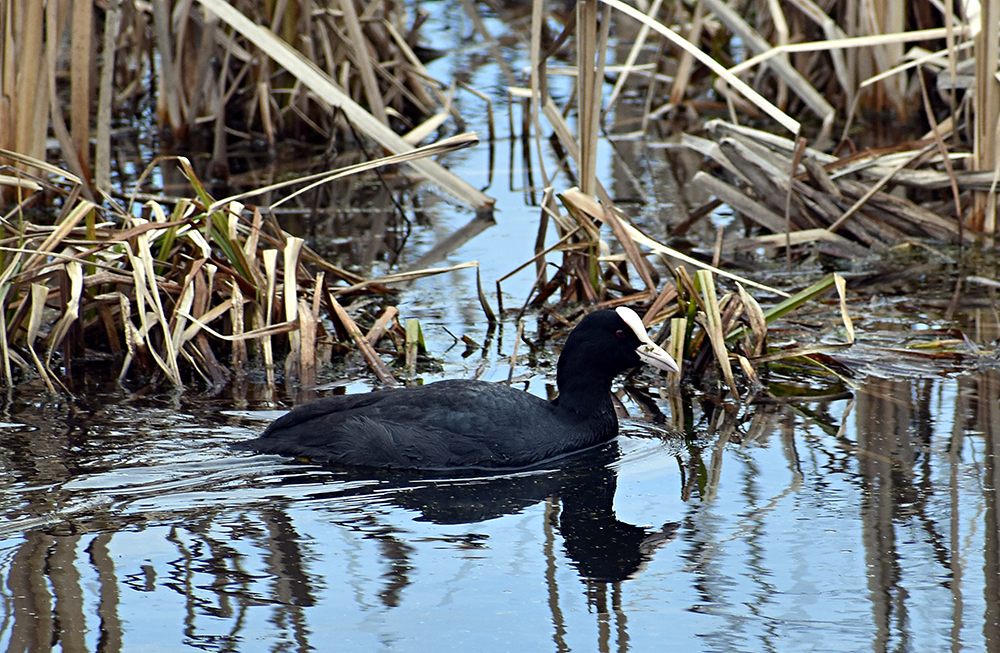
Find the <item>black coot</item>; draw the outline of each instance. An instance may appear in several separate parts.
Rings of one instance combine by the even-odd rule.
[[[618,424],[610,392],[613,377],[645,362],[670,372],[679,369],[669,354],[650,340],[637,314],[630,309],[622,307],[588,314],[568,336],[557,366],[558,397],[551,402],[502,384],[470,380],[448,380],[417,387],[383,390],[361,395],[333,396],[306,403],[273,422],[260,437],[243,444],[259,452],[306,458],[314,462],[367,467],[429,469],[465,467],[519,468],[603,442],[617,436]]]

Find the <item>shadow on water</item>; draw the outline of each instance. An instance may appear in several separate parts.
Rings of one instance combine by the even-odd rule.
[[[1000,650],[997,438],[1000,406],[1000,374],[988,371],[950,379],[870,380],[853,398],[762,406],[735,416],[688,407],[694,438],[665,434],[642,421],[627,421],[619,440],[536,470],[503,474],[376,474],[308,466],[273,457],[234,453],[229,445],[260,430],[251,413],[226,412],[205,404],[100,399],[100,415],[84,404],[12,403],[4,413],[0,585],[0,646],[10,651],[167,649],[234,650],[327,650],[331,640],[342,650],[467,650],[476,645],[493,650],[647,650],[666,641],[686,650],[816,650],[945,650]],[[654,401],[671,413],[668,398]]]

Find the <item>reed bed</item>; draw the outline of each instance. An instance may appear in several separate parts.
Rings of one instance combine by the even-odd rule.
[[[138,207],[113,203],[101,206],[81,197],[82,181],[45,163],[7,150],[0,153],[44,172],[44,189],[62,199],[63,210],[52,225],[37,224],[20,204],[0,220],[4,236],[0,244],[3,273],[0,277],[0,348],[4,363],[0,380],[8,386],[27,376],[38,375],[51,392],[67,391],[62,379],[72,378],[76,363],[103,356],[122,361],[118,380],[130,378],[179,386],[198,378],[210,389],[222,388],[231,378],[262,370],[272,391],[277,377],[315,386],[317,361],[324,360],[337,339],[326,333],[324,323],[343,329],[385,384],[398,383],[373,349],[383,337],[402,357],[411,344],[393,306],[384,307],[366,334],[342,308],[341,299],[362,292],[371,295],[389,294],[389,285],[458,268],[438,268],[395,275],[372,282],[323,260],[304,245],[304,239],[283,232],[271,213],[239,202],[246,197],[212,198],[184,156],[175,161],[190,182],[194,197],[172,203],[150,200]],[[398,155],[257,190],[255,194],[293,185],[322,183],[377,167],[401,164],[419,157],[444,153],[476,142],[475,137],[460,137]]]
[[[420,330],[385,308],[366,334],[338,299],[347,293],[383,293],[387,279],[369,281],[315,255],[275,223],[275,206],[242,205],[243,195],[216,201],[207,190],[209,180],[228,180],[233,143],[260,139],[273,151],[285,137],[340,146],[348,140],[367,146],[370,168],[391,165],[410,178],[430,181],[489,221],[494,200],[429,157],[472,140],[417,147],[463,129],[455,95],[482,96],[456,82],[434,80],[422,65],[421,10],[390,2],[291,0],[275,4],[246,0],[51,2],[0,0],[2,91],[14,101],[0,105],[0,191],[5,204],[0,303],[3,384],[36,373],[55,392],[86,350],[120,358],[122,378],[136,374],[180,385],[195,377],[216,388],[258,364],[273,387],[276,370],[312,385],[320,348],[356,347],[383,384],[398,382],[375,346],[384,336],[412,371]],[[773,321],[833,288],[840,292],[841,348],[854,341],[841,278],[834,275],[792,296],[686,256],[639,231],[601,183],[596,164],[599,137],[662,139],[703,154],[705,164],[692,181],[715,196],[674,229],[678,234],[724,201],[745,218],[761,243],[789,253],[807,245],[850,259],[915,238],[990,244],[996,228],[996,166],[998,0],[983,2],[979,22],[954,3],[933,11],[887,2],[817,4],[809,0],[648,4],[642,11],[619,0],[582,0],[557,16],[562,33],[552,33],[549,8],[534,0],[523,38],[532,60],[526,74],[503,65],[513,103],[527,108],[519,135],[526,149],[530,191],[542,197],[536,253],[537,284],[522,308],[543,308],[554,324],[566,324],[586,305],[632,304],[642,308],[686,365],[685,378],[717,377],[723,390],[741,401],[760,392],[762,370],[777,360],[801,359],[836,376],[818,349],[769,350],[766,333]],[[155,114],[171,145],[206,150],[205,166],[172,156],[190,185],[188,199],[149,196],[137,205],[111,186],[111,127],[140,113],[155,80]],[[855,149],[858,128],[873,111],[928,124],[925,137],[879,149]],[[577,89],[561,106],[548,91],[556,60],[571,61]],[[568,172],[579,187],[557,193],[556,173],[541,165],[547,147],[566,153],[559,170]],[[474,5],[463,3],[473,30],[495,52],[502,52]],[[620,119],[617,106],[642,96],[641,115]],[[635,33],[622,64],[612,66],[611,48]],[[49,136],[58,143],[57,165],[47,160]],[[775,304],[765,311],[752,293],[765,293]],[[42,209],[58,213],[49,221],[33,218]],[[702,114],[728,114],[728,120],[702,120]],[[549,276],[548,256],[562,257]],[[558,242],[547,247],[551,223]]]
[[[637,228],[620,208],[599,202],[575,187],[558,196],[565,213],[553,203],[547,203],[536,243],[545,242],[544,226],[551,221],[560,237],[555,243],[499,280],[497,296],[501,298],[500,285],[507,277],[555,252],[562,255],[562,263],[550,277],[544,264],[537,267],[538,276],[532,294],[518,312],[520,317],[529,307],[542,312],[542,335],[569,325],[591,307],[610,308],[626,304],[642,312],[646,327],[659,327],[658,339],[681,365],[681,373],[667,375],[672,386],[691,383],[712,395],[726,395],[739,405],[767,395],[764,382],[768,366],[775,364],[796,364],[809,370],[819,382],[838,388],[851,386],[850,375],[842,365],[832,364],[828,355],[852,346],[854,339],[853,323],[847,309],[846,282],[835,273],[793,295],[718,268],[657,242]],[[831,289],[839,296],[839,324],[828,324],[829,330],[840,334],[840,342],[827,341],[822,345],[770,347],[768,328],[778,320],[804,307],[815,307]],[[602,238],[603,225],[621,248],[616,254]],[[766,295],[775,303],[765,310],[751,291]],[[718,279],[724,280],[734,291],[720,294]],[[660,279],[656,267],[664,267],[671,273],[671,279]]]
[[[743,195],[764,196],[786,223],[762,225],[774,233],[787,232],[803,222],[777,205],[790,194],[774,192],[794,182],[776,180],[803,176],[802,148],[809,144],[810,158],[835,171],[841,187],[821,186],[823,208],[811,212],[838,214],[826,224],[855,237],[871,213],[884,218],[885,195],[898,187],[912,204],[925,204],[926,211],[899,208],[889,212],[915,224],[899,226],[899,231],[853,238],[866,245],[933,231],[933,237],[965,242],[969,238],[991,238],[996,228],[997,153],[995,147],[1000,102],[995,84],[980,83],[997,72],[996,26],[1000,3],[983,3],[981,16],[969,15],[961,2],[935,8],[909,8],[892,2],[837,2],[823,8],[809,0],[774,2],[708,0],[693,6],[652,3],[645,13],[618,0],[577,3],[577,17],[565,29],[575,37],[577,92],[572,99],[580,126],[576,133],[565,123],[571,106],[558,106],[547,92],[554,48],[545,49],[540,29],[531,32],[532,78],[514,94],[531,98],[539,122],[547,120],[579,176],[581,189],[607,201],[607,195],[593,179],[591,164],[599,130],[593,116],[603,116],[600,128],[612,139],[671,137],[699,150],[713,161],[705,171],[743,189]],[[698,140],[720,122],[701,123],[698,113],[727,114],[733,129],[766,126],[793,141],[767,167],[766,179],[735,174]],[[875,148],[866,137],[867,118],[880,116],[925,132],[923,137]],[[612,21],[618,31],[636,35],[622,64],[610,71],[606,28]],[[614,111],[626,94],[645,98],[640,114]],[[616,83],[606,101],[593,79],[610,74]],[[930,211],[953,223],[952,228],[928,226]],[[863,170],[877,170],[879,188],[869,195],[872,178]],[[819,228],[824,220],[805,221]],[[535,133],[536,148],[545,146]],[[849,220],[856,229],[841,227]],[[797,196],[787,204],[802,204]],[[542,15],[538,0],[535,15]]]
[[[456,90],[431,78],[411,45],[419,38],[420,14],[410,18],[400,4],[376,2],[358,8],[353,2],[319,3],[308,0],[292,0],[274,5],[253,0],[143,3],[130,0],[95,2],[4,0],[0,3],[0,25],[4,26],[0,66],[3,95],[17,100],[0,108],[0,147],[44,161],[48,130],[57,138],[63,165],[84,184],[81,192],[91,201],[110,191],[111,142],[112,124],[135,120],[145,108],[144,97],[155,80],[155,110],[166,148],[211,152],[201,176],[227,180],[230,173],[229,154],[236,142],[263,140],[273,152],[283,138],[325,143],[348,140],[356,130],[392,153],[405,153],[436,132],[448,119],[462,123],[450,100]],[[432,180],[477,211],[489,212],[492,200],[433,161],[423,158],[412,161],[414,173]],[[15,196],[5,186],[3,198],[10,202]],[[103,38],[97,38],[97,25],[103,24]],[[97,134],[96,147],[90,148],[92,132]],[[49,124],[36,119],[49,112]]]

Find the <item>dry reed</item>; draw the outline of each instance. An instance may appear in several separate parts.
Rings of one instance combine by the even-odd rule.
[[[157,118],[178,143],[201,136],[212,148],[210,174],[226,178],[231,134],[261,135],[273,149],[283,135],[308,135],[325,143],[358,132],[485,216],[493,200],[420,153],[408,159],[418,142],[440,132],[457,111],[452,100],[460,85],[432,80],[414,50],[418,27],[399,3],[289,0],[276,5],[249,0],[181,2],[0,0],[0,92],[13,100],[0,106],[0,184],[5,202],[15,207],[3,220],[0,345],[4,355],[3,382],[13,384],[18,373],[39,374],[54,391],[79,355],[96,344],[123,357],[123,376],[134,364],[177,385],[185,382],[184,367],[214,387],[256,360],[274,377],[278,356],[287,350],[285,373],[311,383],[323,338],[321,312],[343,327],[386,384],[394,381],[370,350],[372,343],[338,301],[338,293],[372,284],[314,257],[259,210],[211,197],[188,159],[175,159],[189,180],[194,199],[151,198],[137,212],[109,200],[109,125],[129,112],[147,80],[156,79]],[[714,279],[734,274],[694,261],[642,234],[615,205],[598,176],[596,151],[599,133],[626,134],[610,110],[631,77],[647,76],[643,131],[685,108],[697,111],[708,99],[721,99],[732,120],[707,122],[679,143],[704,154],[709,166],[694,179],[790,249],[809,242],[843,257],[923,237],[968,243],[995,232],[999,103],[996,90],[998,1],[983,3],[980,31],[962,15],[906,14],[893,2],[835,3],[825,11],[811,0],[697,3],[692,7],[654,3],[645,14],[618,0],[580,1],[558,38],[549,38],[542,2],[534,1],[528,37],[532,66],[523,84],[510,69],[511,97],[526,100],[525,141],[541,151],[546,124],[583,189],[559,194],[566,211],[559,209],[547,170],[541,168],[543,200],[537,240],[535,306],[560,295],[556,308],[575,302],[645,304],[653,321],[676,320],[672,346],[689,354],[700,374],[713,359],[728,389],[737,396],[735,370],[742,370],[751,393],[770,354],[762,348],[770,318],[746,290],[754,282],[739,278],[738,292],[718,298]],[[862,111],[891,111],[902,121],[922,111],[933,130],[923,139],[885,150],[851,151],[850,134]],[[603,96],[612,21],[624,26],[631,20],[641,29],[606,106]],[[575,47],[577,86],[567,105],[559,106],[548,92],[549,65],[556,50]],[[27,209],[54,201],[63,208],[51,227],[26,220]],[[643,250],[667,262],[675,281],[660,285]],[[737,124],[763,118],[793,138],[770,135]],[[958,74],[971,49],[976,63],[973,84],[961,88]],[[45,162],[45,142],[50,131],[60,145],[61,166]],[[411,362],[418,331],[394,323]],[[624,255],[612,256],[601,245],[601,224],[608,226]],[[498,48],[470,2],[464,8],[483,38]],[[949,201],[929,208],[915,198],[943,190]],[[563,256],[558,272],[549,278],[544,261],[552,251]],[[641,61],[640,41],[660,48],[654,60]],[[956,90],[973,87],[975,102],[957,101]],[[556,245],[545,247],[549,223],[559,232]],[[832,140],[835,119],[844,120],[840,144]],[[938,89],[925,88],[926,74],[938,76]],[[677,71],[659,87],[658,70]],[[701,268],[692,279],[678,261]],[[815,296],[809,292],[792,301],[796,307]],[[834,276],[822,286],[844,290]],[[58,352],[64,375],[51,368]]]

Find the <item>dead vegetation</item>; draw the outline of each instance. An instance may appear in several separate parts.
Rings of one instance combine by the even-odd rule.
[[[76,360],[96,352],[121,359],[121,377],[136,371],[180,385],[197,376],[217,388],[256,361],[273,385],[277,366],[306,386],[315,382],[316,363],[344,344],[358,349],[383,384],[397,382],[376,346],[387,333],[394,340],[390,351],[412,369],[419,342],[419,325],[401,323],[390,307],[372,317],[364,334],[343,298],[380,292],[392,279],[369,280],[312,254],[276,223],[282,206],[309,204],[282,184],[219,201],[208,192],[208,180],[230,180],[233,149],[257,138],[273,152],[286,137],[331,144],[366,143],[373,164],[342,171],[344,175],[388,165],[411,179],[428,180],[488,221],[494,200],[429,157],[469,141],[414,151],[419,144],[465,128],[455,94],[488,102],[492,142],[492,104],[459,80],[434,80],[422,64],[425,15],[417,8],[391,2],[289,0],[276,6],[247,0],[52,2],[0,0],[2,92],[15,100],[0,107],[0,190],[8,206],[2,226],[0,309],[4,384],[13,385],[22,374],[38,374],[55,391]],[[635,228],[601,183],[597,169],[599,138],[664,140],[704,155],[704,168],[688,181],[715,197],[708,205],[691,206],[681,232],[724,202],[744,218],[760,244],[783,249],[789,261],[807,245],[846,259],[916,240],[991,245],[996,226],[996,128],[1000,111],[996,83],[999,2],[984,2],[978,20],[960,7],[800,0],[627,5],[617,0],[583,0],[553,23],[543,2],[535,0],[517,32],[532,60],[526,73],[503,66],[511,101],[511,135],[524,145],[528,193],[541,207],[535,258],[536,286],[522,307],[546,308],[557,320],[571,320],[577,305],[635,304],[662,332],[690,378],[717,375],[733,398],[744,399],[761,391],[763,365],[794,357],[831,373],[823,349],[853,342],[842,280],[835,275],[793,296],[672,250]],[[142,97],[154,79],[157,118],[172,140],[211,152],[201,160],[171,158],[188,181],[190,200],[112,187],[112,126],[141,111]],[[773,350],[766,341],[770,323],[834,286],[840,293],[843,344]],[[880,148],[856,148],[859,127],[873,111],[927,124],[925,137]],[[567,72],[558,61],[574,61],[575,91],[562,106],[549,94],[551,76]],[[470,28],[502,64],[502,49],[473,4],[464,2]],[[543,149],[565,153],[558,171],[545,169]],[[47,162],[46,138],[58,141],[58,166]],[[558,174],[573,178],[579,188],[559,193]],[[50,207],[58,211],[53,221],[33,218]],[[766,295],[773,306],[763,310],[752,293]],[[640,97],[641,111],[617,111]],[[733,292],[718,296],[719,276]],[[329,174],[299,185],[330,183]],[[49,124],[33,118],[48,108]],[[730,116],[703,122],[702,113]],[[481,290],[486,318],[495,319]],[[562,257],[550,275],[549,257]]]
[[[304,246],[304,240],[282,231],[272,215],[240,203],[237,197],[216,200],[209,195],[185,157],[175,161],[189,180],[195,196],[172,204],[151,199],[139,206],[111,203],[101,207],[81,197],[81,181],[46,164],[7,151],[2,153],[48,172],[44,189],[61,198],[64,209],[51,227],[32,223],[19,208],[2,220],[5,263],[0,281],[0,350],[3,354],[2,381],[10,386],[25,374],[38,374],[52,392],[63,389],[60,376],[71,376],[73,363],[102,353],[121,361],[120,381],[138,367],[142,379],[163,379],[178,387],[197,374],[209,388],[220,388],[234,375],[247,375],[249,367],[265,371],[268,387],[273,388],[280,364],[282,377],[310,386],[316,383],[316,365],[325,347],[328,359],[333,339],[324,337],[323,317],[342,326],[386,384],[396,383],[372,347],[388,331],[399,339],[401,353],[408,333],[396,320],[394,309],[386,310],[366,341],[337,299],[361,292],[384,293],[390,284],[448,271],[448,267],[384,277],[374,283],[326,261]],[[475,144],[475,137],[458,137],[406,153],[322,174],[319,179],[299,179],[257,192],[272,191],[284,186],[326,182],[355,173]],[[52,371],[52,359],[57,352],[62,374]]]

